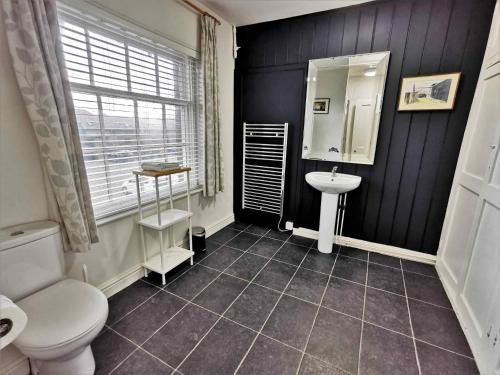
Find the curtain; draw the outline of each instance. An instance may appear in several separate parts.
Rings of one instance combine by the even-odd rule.
[[[67,245],[66,249],[73,252],[84,252],[90,250],[90,244],[98,241],[97,233],[76,119],[60,39],[55,0],[3,0],[3,15],[9,48],[18,84],[38,142],[44,172],[49,181],[49,187],[55,199],[63,235]]]
[[[220,131],[220,117],[219,98],[218,75],[217,45],[216,38],[216,23],[215,19],[207,15],[201,16],[201,59],[203,78],[204,101],[205,147],[205,171],[204,196],[213,197],[218,191],[223,191],[224,185],[224,173],[222,161],[222,143]]]

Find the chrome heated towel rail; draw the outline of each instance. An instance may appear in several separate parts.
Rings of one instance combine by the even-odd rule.
[[[280,124],[250,124],[244,123],[243,149],[242,204],[242,209],[251,209],[276,214],[282,216],[283,212],[283,204],[287,146],[288,123]]]

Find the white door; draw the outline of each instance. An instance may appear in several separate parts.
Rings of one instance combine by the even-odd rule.
[[[493,64],[485,58],[471,110],[452,188],[438,256],[437,268],[463,326],[481,372],[485,374],[500,374],[499,362],[500,352],[500,177],[500,62]],[[495,56],[491,49],[498,48],[498,44],[490,41],[498,39],[498,5],[486,57]]]
[[[369,162],[370,144],[374,119],[374,102],[370,99],[358,99],[355,103],[355,113],[352,126],[352,143],[351,147],[352,153],[351,158],[352,161],[365,162]]]

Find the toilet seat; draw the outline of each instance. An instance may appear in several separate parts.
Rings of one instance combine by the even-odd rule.
[[[49,360],[63,357],[68,354],[76,355],[75,350],[80,348],[84,349],[103,327],[108,315],[108,308],[107,299],[101,291],[86,283],[72,279],[64,279],[15,303],[28,315],[28,322],[26,328],[15,341],[15,345],[29,357],[42,360]]]

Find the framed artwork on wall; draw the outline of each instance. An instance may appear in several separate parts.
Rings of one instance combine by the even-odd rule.
[[[329,114],[330,98],[316,98],[313,103],[313,113],[316,114]]]
[[[456,95],[461,73],[456,73],[440,74],[423,76],[409,77],[404,77],[401,82],[401,87],[399,97],[398,111],[420,111],[443,110],[450,110],[454,108]]]

